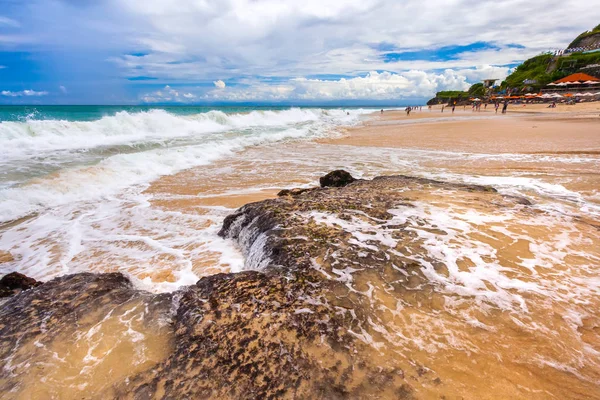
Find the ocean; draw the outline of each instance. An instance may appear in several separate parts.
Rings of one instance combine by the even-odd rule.
[[[315,139],[329,135],[337,126],[357,124],[365,114],[374,111],[362,109],[334,109],[275,107],[133,107],[99,106],[0,106],[0,224],[11,224],[26,218],[25,226],[4,232],[0,238],[0,248],[10,250],[20,258],[19,270],[45,280],[65,273],[86,270],[86,262],[74,262],[82,245],[82,213],[100,218],[106,213],[119,214],[134,204],[143,203],[144,191],[153,180],[190,168],[209,165],[254,146]],[[154,248],[146,252],[140,252],[130,262],[138,263],[153,259]],[[166,284],[171,289],[193,282],[197,277],[193,274],[183,275],[176,285]],[[108,233],[116,235],[121,221],[107,227]],[[121,259],[123,269],[127,270],[129,263]],[[86,225],[93,237],[95,228]],[[51,244],[47,238],[56,238]]]
[[[84,107],[1,107],[0,114],[0,249],[13,259],[0,264],[0,275],[16,270],[41,281],[81,272],[121,272],[132,282],[135,293],[114,307],[109,302],[76,315],[80,322],[42,326],[42,338],[6,347],[6,374],[0,376],[0,387],[14,387],[15,398],[75,398],[109,392],[118,384],[159,365],[173,355],[174,345],[187,338],[172,330],[173,321],[185,316],[190,324],[229,328],[224,321],[234,315],[254,330],[256,321],[264,323],[256,338],[273,338],[277,353],[286,346],[311,355],[315,364],[349,378],[346,390],[362,390],[376,398],[441,398],[600,398],[600,319],[596,310],[600,307],[600,173],[600,157],[595,114],[543,115],[543,109],[527,114],[494,115],[493,111],[441,113],[439,109],[378,114],[373,109],[262,107],[219,108],[173,107]],[[347,209],[336,209],[336,202],[310,205],[310,196],[299,198],[310,211],[295,210],[288,200],[290,222],[305,224],[317,249],[307,272],[272,268],[267,276],[309,282],[308,276],[319,276],[318,296],[301,295],[291,300],[295,307],[279,311],[279,299],[270,312],[245,312],[265,303],[243,293],[246,284],[241,282],[238,304],[198,299],[199,312],[177,313],[183,291],[205,276],[263,268],[270,260],[259,237],[245,249],[245,238],[225,239],[218,235],[226,217],[245,204],[276,197],[280,189],[318,187],[320,177],[333,170],[346,169],[356,178],[370,179],[382,175],[408,175],[406,186],[388,187],[384,193],[356,193],[364,201],[357,205],[351,195],[344,199]],[[283,316],[300,324],[312,317],[323,332],[345,333],[338,347],[314,334],[306,342],[292,330],[281,333],[274,321]],[[380,384],[400,384],[400,391],[380,396]],[[217,337],[229,345],[238,345],[239,336],[219,333]],[[279,293],[283,286],[265,288],[259,285],[256,293]],[[164,313],[156,313],[157,301],[170,299]],[[223,368],[228,369],[229,347],[223,349]],[[306,232],[291,238],[299,243],[309,240]],[[333,332],[327,317],[341,321]],[[242,358],[255,356],[253,344]],[[184,349],[182,363],[187,374],[187,353]],[[467,185],[484,185],[489,189],[475,190]],[[220,313],[207,313],[214,302]],[[229,282],[224,274],[213,282]]]

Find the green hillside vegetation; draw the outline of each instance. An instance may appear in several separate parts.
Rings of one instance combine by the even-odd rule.
[[[441,91],[436,93],[436,97],[428,101],[427,105],[442,104],[450,104],[455,101],[458,103],[468,100],[470,98],[476,97],[480,97],[484,96],[485,90],[482,83],[476,83],[470,87],[468,91]]]
[[[578,53],[569,53],[557,57],[552,54],[545,54],[539,55],[527,60],[516,68],[506,79],[502,84],[501,87],[521,88],[525,86],[524,80],[534,80],[538,83],[530,85],[536,90],[556,80],[560,79],[578,71],[582,68],[589,65],[600,63],[600,52],[588,53],[576,52]],[[571,42],[569,48],[579,47],[580,44],[587,45],[591,42],[600,41],[600,24],[590,31],[584,32]]]
[[[568,53],[558,57],[550,53],[536,56],[527,60],[517,67],[500,85],[501,89],[513,88],[521,89],[527,86],[527,90],[538,90],[550,83],[577,72],[584,67],[594,64],[600,64],[600,51],[589,53]],[[485,90],[482,83],[476,83],[467,92],[461,91],[442,91],[437,93],[435,98],[431,99],[427,104],[434,104],[459,102],[474,97],[481,97],[485,95]],[[569,48],[588,46],[600,41],[600,24],[590,31],[583,32],[570,44]],[[535,83],[525,85],[524,81],[534,81]],[[595,75],[591,70],[584,70],[588,73]]]
[[[536,88],[543,87],[549,83],[557,80],[576,72],[585,66],[600,63],[600,52],[594,53],[575,53],[557,58],[550,54],[544,54],[529,59],[515,69],[513,73],[508,76],[502,86],[505,87],[519,88],[525,86],[524,80],[536,80],[537,84],[530,85]]]
[[[508,76],[505,81],[506,85],[502,86],[517,87],[523,86],[523,81],[528,80],[536,80],[540,86],[546,85],[554,80],[559,79],[564,76],[559,76],[560,74],[547,73],[547,71],[554,58],[551,54],[543,54],[527,60],[516,68],[513,73]]]
[[[590,31],[584,32],[574,39],[568,47],[569,48],[571,48],[578,47],[579,43],[583,40],[591,36],[598,35],[600,35],[600,24]]]

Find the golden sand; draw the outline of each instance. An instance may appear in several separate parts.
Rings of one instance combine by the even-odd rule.
[[[402,290],[389,294],[389,284],[376,273],[365,271],[352,282],[357,292],[371,291],[380,311],[373,316],[369,330],[375,340],[389,345],[379,350],[366,345],[363,351],[384,367],[399,364],[408,372],[403,378],[416,385],[418,375],[443,377],[440,383],[435,378],[416,388],[416,393],[422,398],[438,398],[442,393],[453,399],[577,399],[600,398],[600,365],[588,354],[600,351],[600,321],[598,296],[594,296],[594,286],[585,286],[598,277],[600,222],[593,215],[580,213],[576,201],[532,193],[538,204],[564,207],[565,229],[544,222],[551,216],[540,208],[525,211],[514,218],[505,220],[504,204],[486,203],[472,194],[406,193],[413,200],[423,202],[458,220],[472,212],[500,218],[484,227],[468,222],[473,229],[455,240],[465,240],[464,249],[469,249],[469,243],[480,243],[488,252],[496,257],[508,278],[556,289],[556,301],[535,292],[521,294],[529,308],[521,315],[489,306],[481,307],[469,296],[446,295],[432,289],[420,269],[410,271]],[[247,203],[275,197],[279,189],[311,184],[330,167],[370,171],[371,176],[414,172],[413,168],[391,162],[395,156],[377,152],[383,149],[452,152],[453,157],[425,158],[416,153],[407,161],[418,163],[418,167],[457,175],[530,178],[563,187],[588,198],[597,196],[600,185],[600,103],[588,103],[549,109],[542,105],[509,106],[508,115],[495,114],[492,106],[477,113],[458,106],[455,113],[435,107],[414,112],[409,116],[400,110],[377,113],[360,126],[344,130],[339,137],[313,142],[299,142],[251,148],[235,157],[158,179],[145,192],[151,196],[150,207],[187,216],[206,216],[212,208],[234,209]],[[80,398],[86,390],[95,391],[163,359],[170,339],[146,328],[134,318],[128,319],[144,337],[145,358],[134,368],[121,360],[135,355],[135,346],[120,339],[130,326],[117,318],[139,309],[134,302],[106,320],[94,335],[107,335],[100,348],[97,340],[57,343],[47,351],[68,360],[67,367],[53,367],[50,372],[33,370],[22,398],[48,398],[49,394],[72,393],[64,398]],[[127,272],[138,278],[159,282],[173,282],[178,277],[173,255],[165,252]],[[175,249],[190,253],[192,270],[199,277],[230,270],[220,263],[219,256],[199,243]],[[116,261],[108,254],[96,254],[95,272],[114,271]],[[474,253],[463,256],[457,266],[466,273],[478,263]],[[217,222],[201,218],[191,226],[194,230],[218,229]],[[405,249],[423,252],[423,242],[406,238]],[[101,360],[82,375],[86,353]],[[523,259],[532,259],[544,249],[546,256],[532,262],[530,269],[522,266]],[[485,281],[484,286],[492,293],[501,290],[497,282]],[[392,344],[384,334],[377,323],[398,336]],[[419,229],[439,234],[424,218]],[[134,249],[148,244],[131,241],[121,244]],[[446,265],[435,263],[438,273],[447,275]],[[583,289],[569,303],[574,287]],[[563,237],[573,242],[561,249]]]

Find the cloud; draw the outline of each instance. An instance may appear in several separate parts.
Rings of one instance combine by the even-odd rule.
[[[420,99],[434,96],[437,91],[448,90],[466,90],[471,86],[470,80],[478,81],[482,79],[492,77],[504,80],[509,68],[488,66],[457,71],[450,69],[437,73],[414,70],[402,73],[382,72],[373,71],[359,77],[334,79],[319,79],[293,78],[277,84],[271,84],[258,81],[248,82],[242,87],[229,88],[227,92],[216,89],[207,93],[205,97],[212,100],[247,101],[274,101],[291,100],[314,101],[353,100],[387,100]]]
[[[12,97],[37,97],[49,95],[47,91],[24,90],[22,91],[15,92],[11,91],[4,91],[0,92],[1,96]]]
[[[141,100],[145,103],[151,103],[174,102],[187,102],[191,101],[197,97],[197,96],[191,93],[181,93],[177,90],[168,85],[166,85],[163,89],[153,92],[145,94],[141,96]]]
[[[430,92],[439,87],[449,87],[440,76],[450,69],[457,89],[485,77],[502,78],[511,66],[543,51],[564,47],[578,34],[597,25],[598,14],[589,12],[589,6],[578,0],[546,0],[541,8],[538,2],[526,0],[493,1],[489,0],[430,0],[425,4],[420,0],[179,0],[174,8],[171,0],[148,0],[141,6],[139,0],[19,0],[4,6],[0,29],[0,49],[53,55],[50,67],[58,67],[85,59],[88,63],[76,71],[89,71],[84,78],[106,88],[106,98],[122,92],[131,100],[190,101],[184,94],[208,99],[236,97],[277,98],[288,95],[292,98],[362,98],[369,94],[378,97],[397,96],[399,90],[405,90],[404,97]],[[177,94],[164,88],[150,92],[142,81],[144,77],[162,84],[191,88],[189,92]],[[391,77],[376,77],[371,71],[389,71]],[[115,76],[121,76],[121,87],[115,87]],[[62,76],[56,78],[56,85],[67,80]],[[66,70],[62,68],[46,68],[49,72]],[[3,61],[13,71],[13,65]]]
[[[17,21],[13,19],[1,16],[0,17],[0,26],[2,26],[2,25],[14,28],[17,28],[21,26],[18,21]]]
[[[67,90],[65,86],[61,85],[59,87],[60,91],[64,94],[67,94]]]

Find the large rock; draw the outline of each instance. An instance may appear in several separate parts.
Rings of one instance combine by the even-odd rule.
[[[10,296],[23,290],[27,290],[40,285],[41,283],[32,278],[26,276],[20,273],[13,272],[6,275],[0,279],[0,297],[5,297]]]
[[[346,171],[342,170],[336,170],[331,172],[320,178],[320,187],[343,187],[355,181],[356,179],[352,177],[352,175]]]
[[[397,308],[399,294],[411,287],[428,285],[419,265],[402,254],[404,244],[411,234],[402,224],[393,223],[392,209],[415,207],[410,193],[449,191],[471,194],[474,206],[487,201],[504,206],[514,206],[517,202],[506,200],[489,187],[450,184],[431,180],[399,176],[355,181],[342,173],[324,183],[342,187],[287,191],[278,198],[247,205],[227,217],[219,234],[238,243],[246,257],[246,272],[209,276],[175,293],[157,295],[139,291],[121,274],[81,274],[61,277],[10,298],[0,311],[0,370],[14,369],[0,381],[0,391],[24,397],[24,378],[38,370],[14,370],[15,365],[43,364],[48,353],[37,347],[53,348],[66,338],[83,337],[111,315],[125,316],[133,306],[144,310],[147,328],[168,337],[167,353],[142,369],[132,369],[125,378],[113,373],[101,390],[87,389],[80,397],[134,399],[162,398],[235,399],[337,399],[382,398],[405,399],[420,397],[413,387],[434,388],[437,398],[444,393],[444,383],[436,373],[405,356],[386,329],[390,316],[385,310]],[[386,248],[375,241],[380,231],[397,242],[394,248]],[[413,292],[417,302],[429,302],[427,290]],[[360,225],[365,241],[359,242],[353,229]]]

